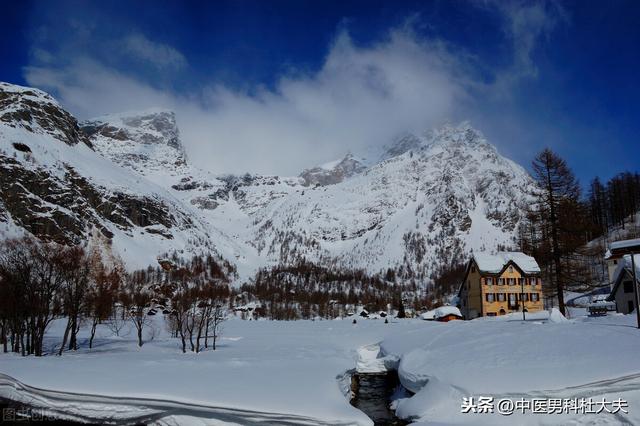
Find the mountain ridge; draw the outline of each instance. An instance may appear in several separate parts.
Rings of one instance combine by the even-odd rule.
[[[190,164],[180,140],[180,134],[173,112],[158,110],[117,114],[84,121],[78,125],[78,141],[83,140],[92,160],[111,170],[90,170],[80,164],[73,165],[79,176],[92,183],[99,181],[100,194],[118,192],[101,174],[122,173],[139,185],[127,185],[127,193],[132,197],[152,194],[160,206],[173,212],[173,221],[133,222],[133,232],[109,237],[122,256],[127,258],[135,247],[148,252],[147,259],[173,248],[186,255],[206,248],[215,251],[238,266],[240,280],[248,280],[259,268],[305,260],[327,265],[364,269],[372,273],[395,268],[407,279],[429,280],[440,265],[463,260],[472,250],[493,250],[513,243],[522,205],[534,182],[524,169],[503,156],[471,124],[447,125],[418,135],[408,134],[395,140],[378,161],[368,163],[349,153],[331,164],[305,170],[298,176],[218,175],[198,169]],[[7,158],[14,149],[7,138],[20,139],[28,146],[38,132],[37,126],[15,128],[11,119],[0,122],[0,147]],[[0,193],[0,222],[21,218],[20,209],[6,209],[10,188]],[[43,175],[54,175],[60,161],[50,161],[55,155],[42,153],[38,157]],[[98,215],[98,224],[114,233],[109,218]],[[165,240],[162,244],[141,239],[138,235],[150,235]],[[47,138],[60,133],[55,130],[40,136]],[[16,179],[5,170],[3,178]],[[17,158],[21,168],[28,160]],[[88,200],[80,198],[80,204],[91,205]],[[32,208],[27,197],[21,203]],[[41,111],[37,103],[29,108]]]

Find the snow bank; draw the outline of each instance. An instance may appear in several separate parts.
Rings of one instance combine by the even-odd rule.
[[[640,368],[637,362],[637,355],[640,350],[640,335],[631,325],[631,316],[615,316],[569,321],[556,310],[552,310],[548,322],[496,321],[458,321],[449,323],[425,322],[425,328],[390,337],[381,342],[381,354],[387,356],[394,356],[400,359],[398,371],[400,380],[404,387],[416,394],[397,403],[397,414],[403,418],[419,419],[426,424],[545,424],[599,422],[603,424],[638,423],[640,419]],[[535,397],[558,398],[591,397],[595,399],[625,398],[629,402],[629,417],[619,417],[603,413],[604,418],[578,414],[552,417],[536,414],[510,416],[467,414],[461,413],[462,396],[467,397],[490,396],[496,398],[531,398]]]
[[[555,323],[561,323],[568,322],[568,319],[556,308],[552,308],[551,312],[549,316],[549,321]]]

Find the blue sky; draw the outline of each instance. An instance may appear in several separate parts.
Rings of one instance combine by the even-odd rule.
[[[186,148],[193,161],[216,172],[297,173],[300,169],[344,155],[348,150],[367,154],[405,131],[421,131],[446,122],[468,120],[507,156],[528,168],[534,154],[547,145],[564,156],[585,185],[595,174],[605,179],[622,170],[638,170],[640,154],[640,71],[640,2],[617,0],[613,2],[475,1],[234,1],[222,2],[66,1],[6,2],[0,34],[0,80],[39,87],[52,93],[79,118],[158,106],[176,110]]]

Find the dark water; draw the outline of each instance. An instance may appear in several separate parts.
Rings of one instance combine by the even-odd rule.
[[[396,417],[394,413],[389,407],[393,393],[400,383],[396,371],[390,371],[385,373],[369,373],[361,374],[357,373],[353,376],[352,383],[352,389],[355,395],[351,402],[351,404],[362,411],[373,420],[376,426],[399,426],[408,424],[409,423]]]

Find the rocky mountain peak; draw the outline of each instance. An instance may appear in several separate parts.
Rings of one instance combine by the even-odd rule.
[[[363,172],[366,168],[362,161],[349,152],[342,159],[309,169],[304,170],[299,176],[304,180],[304,186],[325,186],[339,183],[348,178],[356,174]]]
[[[60,144],[51,150],[52,135],[34,135],[35,130],[64,136],[67,121],[47,129],[34,117],[49,108],[59,108],[52,98],[34,89],[2,87],[0,115],[27,109],[31,116],[7,115],[0,122],[0,230],[24,229],[33,234],[71,240],[83,239],[90,227],[100,228],[105,236],[113,235],[113,247],[124,253],[128,247],[141,247],[134,253],[130,250],[125,254],[139,263],[171,248],[189,253],[214,248],[227,258],[234,259],[247,278],[264,265],[279,263],[290,264],[300,259],[374,271],[390,269],[410,271],[413,278],[426,281],[436,272],[433,266],[465,258],[471,250],[483,250],[511,244],[534,182],[524,169],[503,156],[470,124],[446,125],[425,133],[407,133],[392,142],[382,157],[374,151],[375,165],[350,153],[335,161],[305,170],[297,177],[246,175],[241,177],[213,175],[186,163],[174,114],[169,111],[155,110],[106,116],[81,123],[83,134],[94,144],[95,152],[81,146]]]
[[[145,111],[108,115],[88,120],[81,123],[82,131],[90,137],[99,135],[112,140],[115,144],[119,141],[131,141],[147,145],[165,145],[182,150],[175,114],[171,111],[155,109]]]
[[[433,129],[425,133],[424,137],[425,141],[424,146],[433,146],[437,145],[442,146],[479,148],[480,146],[493,148],[493,145],[489,144],[482,133],[478,130],[472,127],[470,123],[466,121],[456,125],[448,123],[439,128]]]
[[[85,121],[80,124],[82,132],[90,139],[99,153],[120,165],[145,174],[151,171],[161,171],[168,168],[172,170],[186,165],[186,156],[180,141],[180,137],[175,115],[172,111],[157,109],[153,109],[145,111],[106,115]]]
[[[411,133],[406,133],[399,137],[388,147],[384,147],[384,151],[382,155],[381,160],[385,160],[391,158],[401,155],[409,151],[419,149],[422,144],[422,140],[417,136]]]
[[[79,128],[77,120],[61,107],[53,97],[46,93],[37,89],[24,87],[8,83],[0,82],[0,121],[11,127],[24,129],[32,133],[41,134],[48,134],[69,145],[75,145],[79,143],[84,143],[90,146],[88,140]]]

